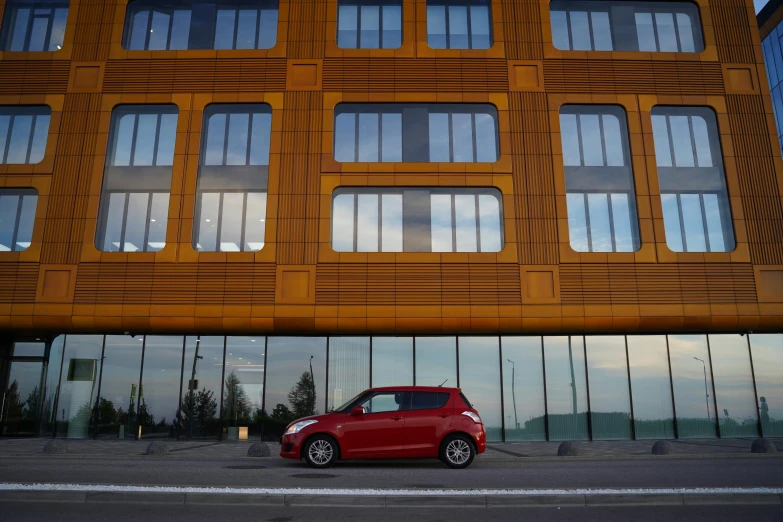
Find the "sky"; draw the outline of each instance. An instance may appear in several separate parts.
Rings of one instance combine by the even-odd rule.
[[[768,0],[754,0],[755,8],[757,13],[767,4]]]

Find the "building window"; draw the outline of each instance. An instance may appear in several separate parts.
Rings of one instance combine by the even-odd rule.
[[[96,246],[99,250],[109,252],[157,252],[165,246],[170,192],[178,113],[175,105],[161,106],[122,106],[115,109],[112,116],[111,131],[103,182],[99,223],[96,239]]]
[[[730,252],[736,247],[731,220],[731,215],[715,114],[711,109],[695,107],[653,107],[652,112],[652,123],[667,246],[674,252]]]
[[[499,252],[503,247],[502,208],[500,193],[495,189],[471,189],[408,188],[402,189],[340,189],[334,192],[332,214],[332,248],[340,252]]]
[[[0,189],[0,252],[19,251],[26,250],[31,245],[38,195],[34,189]]]
[[[129,4],[126,18],[124,44],[127,50],[260,49],[268,49],[274,46],[277,38],[278,0],[247,0],[239,7],[234,3],[217,0],[174,0],[163,6],[156,0],[138,0]]]
[[[69,0],[11,0],[6,5],[3,27],[3,50],[25,52],[56,51],[62,48],[69,7]]]
[[[402,6],[400,0],[373,0],[340,0],[338,11],[338,31],[337,40],[339,48],[388,49],[395,49],[400,47],[402,43]]]
[[[252,105],[211,105],[204,111],[204,125],[197,195],[193,245],[196,250],[207,252],[243,252],[258,251],[263,247],[266,221],[266,209],[271,132],[271,106],[264,104]]]
[[[492,105],[452,104],[339,104],[335,111],[334,148],[335,159],[340,162],[494,162],[499,158],[498,146],[497,111]]]
[[[491,0],[427,0],[427,29],[428,45],[434,49],[489,49],[493,42],[492,31]]]
[[[696,4],[689,2],[653,2],[612,0],[606,1],[552,0],[550,4],[550,14],[554,47],[563,50],[674,52],[702,52],[704,48],[699,10]]]
[[[566,183],[569,229],[571,247],[577,252],[633,252],[639,250],[639,241],[634,188],[625,111],[619,106],[564,106],[560,112],[562,147]]]
[[[50,122],[51,109],[46,106],[21,106],[9,107],[0,107],[0,164],[36,164],[42,161],[45,154]]]

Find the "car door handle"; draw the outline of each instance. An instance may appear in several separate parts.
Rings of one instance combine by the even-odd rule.
[[[442,418],[446,418],[452,416],[449,414],[440,414],[439,417]]]
[[[399,416],[395,416],[397,417],[392,417],[392,420],[398,421],[403,419],[403,417]]]

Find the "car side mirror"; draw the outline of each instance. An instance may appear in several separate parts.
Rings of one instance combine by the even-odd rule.
[[[364,412],[364,407],[360,405],[357,405],[352,408],[351,412],[351,416],[357,416],[362,415],[366,412]]]

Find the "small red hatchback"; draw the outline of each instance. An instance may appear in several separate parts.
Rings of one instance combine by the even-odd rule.
[[[438,458],[452,468],[464,468],[470,465],[476,454],[482,454],[486,448],[486,434],[480,416],[460,390],[455,388],[409,386],[401,387],[375,388],[365,391],[330,413],[299,419],[288,426],[282,438],[281,457],[293,459],[305,459],[313,468],[328,468],[339,459]]]

